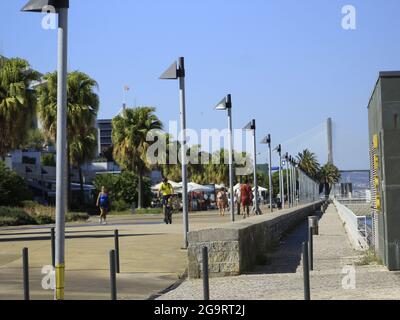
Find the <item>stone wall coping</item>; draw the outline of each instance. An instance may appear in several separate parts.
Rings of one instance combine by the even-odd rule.
[[[242,216],[236,216],[236,219],[241,219],[240,221],[232,222],[224,224],[220,224],[214,227],[210,227],[189,232],[188,237],[189,245],[192,243],[202,243],[218,241],[238,241],[240,232],[259,224],[274,224],[284,219],[288,216],[299,212],[308,207],[322,203],[319,201],[317,202],[309,204],[270,213],[266,213],[260,216],[251,217],[243,220]]]

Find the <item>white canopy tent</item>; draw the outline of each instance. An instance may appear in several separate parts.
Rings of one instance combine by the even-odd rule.
[[[258,189],[259,194],[261,194],[263,192],[268,192],[268,189],[264,188],[259,186]],[[235,192],[239,189],[241,185],[238,182],[238,184],[234,186],[234,190]],[[255,188],[252,188],[253,193],[255,190]]]
[[[258,191],[259,193],[264,192],[268,192],[268,189],[264,188],[259,186],[258,189]],[[255,191],[255,188],[252,188],[253,191]]]
[[[214,191],[213,188],[209,187],[210,186],[205,186],[191,182],[189,183],[188,184],[188,192],[212,192]],[[179,186],[178,193],[181,193],[182,191],[182,183],[179,183]]]

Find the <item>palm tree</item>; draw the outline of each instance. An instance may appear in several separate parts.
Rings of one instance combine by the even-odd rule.
[[[79,133],[81,126],[94,126],[95,121],[99,107],[99,98],[93,89],[98,89],[98,85],[96,81],[92,79],[87,75],[78,71],[68,74],[67,82],[67,103],[68,107],[67,128],[67,136],[69,141]],[[44,75],[44,79],[47,85],[42,86],[38,89],[39,99],[39,116],[42,122],[43,127],[47,136],[53,140],[56,140],[57,126],[57,72]]]
[[[27,61],[16,58],[11,60],[0,59],[0,157],[4,157],[8,151],[18,148],[25,138],[26,134],[32,123],[32,119],[35,111],[36,100],[35,93],[30,87],[32,81],[39,79],[39,74],[31,69]]]
[[[141,107],[133,109],[127,109],[113,120],[113,129],[112,138],[114,146],[114,158],[122,169],[138,173],[138,207],[143,208],[143,176],[151,169],[147,157],[147,153],[150,143],[147,139],[148,134],[154,130],[162,130],[163,124],[155,114],[156,109],[151,107]]]
[[[316,155],[307,149],[302,152],[298,154],[297,159],[299,163],[299,167],[307,174],[311,177],[315,178],[320,168],[320,165],[317,159]]]
[[[29,129],[26,134],[26,136],[22,143],[20,144],[21,149],[25,149],[41,151],[43,149],[47,142],[41,129]]]
[[[318,179],[321,183],[325,190],[325,195],[328,197],[330,193],[332,186],[340,181],[341,175],[339,170],[334,164],[328,163],[321,168],[317,176]]]
[[[161,171],[162,171],[163,177],[173,181],[177,181],[177,182],[182,180],[182,168],[179,162],[179,157],[178,157],[181,145],[179,141],[173,139],[172,135],[168,134],[165,134],[165,140],[164,140],[166,144],[165,149],[165,153],[161,155],[162,162],[158,166]]]
[[[67,135],[68,171],[70,172],[72,163],[81,167],[83,161],[91,160],[94,156],[93,139],[95,139],[95,122],[99,107],[99,98],[95,91],[98,87],[97,82],[84,73],[76,71],[68,74],[67,81]],[[38,102],[39,116],[41,120],[44,131],[48,139],[55,141],[57,130],[57,71],[44,76],[46,84],[38,89],[39,98]],[[71,202],[71,191],[69,191],[69,205]],[[70,186],[70,174],[68,174],[68,181]],[[70,152],[72,146],[74,151]]]
[[[78,168],[80,185],[81,197],[81,205],[84,206],[84,196],[83,177],[82,166],[88,161],[92,160],[93,156],[95,153],[97,146],[97,134],[96,129],[90,126],[88,127],[81,127],[79,135],[75,135],[72,140],[69,144],[69,153],[71,163]]]
[[[210,156],[210,163],[204,165],[204,179],[210,184],[223,184],[228,187],[229,183],[229,172],[228,151],[222,149],[215,152]]]

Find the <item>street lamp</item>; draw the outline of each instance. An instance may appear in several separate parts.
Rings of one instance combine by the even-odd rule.
[[[296,206],[297,190],[297,180],[296,167],[296,163],[294,159],[294,158],[291,157],[292,176],[292,181],[293,187],[292,198],[293,206]]]
[[[184,238],[183,248],[188,249],[189,216],[188,215],[188,192],[187,169],[186,139],[186,106],[185,83],[185,69],[184,58],[180,56],[179,61],[179,67],[176,61],[164,72],[160,78],[162,80],[175,80],[179,79],[180,103],[180,108],[181,134],[181,151],[182,173],[182,189],[183,211],[183,216]]]
[[[294,165],[294,170],[295,192],[295,202],[298,206],[299,204],[299,192],[298,183],[298,179],[299,163],[295,160],[293,161]]]
[[[288,202],[288,206],[291,207],[291,176],[289,167],[290,165],[289,163],[290,161],[288,153],[287,152],[285,156],[286,166],[286,176],[287,186]]]
[[[55,274],[56,278],[55,297],[56,300],[64,300],[65,276],[65,216],[67,197],[67,136],[66,132],[67,126],[67,63],[68,41],[68,18],[69,0],[30,0],[22,9],[23,12],[41,12],[48,7],[52,5],[58,14],[58,62],[57,73],[58,77],[57,88],[57,156],[56,189],[56,259]]]
[[[291,199],[292,207],[296,206],[295,205],[294,198],[295,198],[294,193],[295,193],[294,184],[293,165],[293,161],[292,156],[289,156],[290,175],[291,177]]]
[[[271,145],[272,141],[271,139],[271,135],[269,134],[268,136],[264,138],[261,142],[263,144],[267,144],[269,149],[269,194],[270,210],[271,214],[273,211],[273,202],[272,204],[273,196],[273,189],[272,170],[272,149]]]
[[[255,196],[255,211],[256,215],[261,215],[261,211],[259,207],[258,198],[258,187],[257,166],[257,156],[256,135],[256,120],[252,120],[251,122],[247,124],[244,130],[251,130],[253,135],[253,147],[254,167],[254,176]]]
[[[215,107],[216,110],[223,111],[227,110],[228,118],[229,141],[229,170],[230,192],[230,200],[231,204],[230,206],[232,223],[235,221],[234,206],[234,184],[233,151],[233,139],[232,116],[232,98],[230,93]]]
[[[279,157],[279,180],[280,196],[282,205],[282,209],[285,209],[285,199],[284,182],[282,168],[282,146],[280,145],[274,150],[278,153]]]

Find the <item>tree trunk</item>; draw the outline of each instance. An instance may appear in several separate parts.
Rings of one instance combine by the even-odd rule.
[[[85,200],[83,182],[83,175],[81,166],[79,166],[79,172],[80,188],[80,204],[82,209],[84,209],[85,205]]]
[[[138,176],[138,209],[142,209],[143,207],[143,176],[142,172],[139,171]]]
[[[328,199],[330,195],[330,185],[329,183],[325,183],[325,195],[326,199]]]

